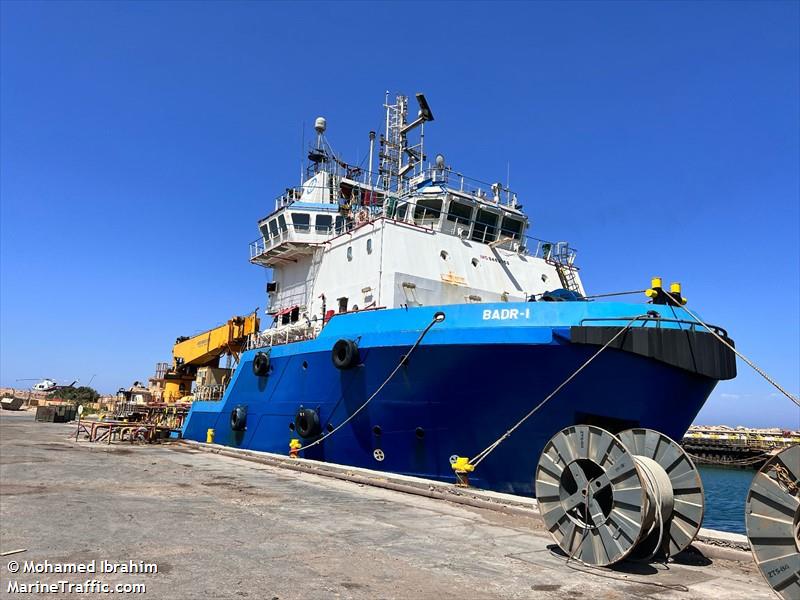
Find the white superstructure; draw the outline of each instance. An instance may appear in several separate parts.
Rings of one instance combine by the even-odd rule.
[[[425,122],[434,118],[422,94],[416,95],[421,107],[417,119],[407,124],[407,98],[399,95],[395,104],[387,104],[386,132],[379,140],[379,170],[372,173],[375,133],[370,131],[370,157],[367,171],[347,164],[338,159],[323,136],[327,125],[322,117],[316,120],[317,142],[309,154],[310,164],[303,185],[288,190],[276,202],[276,210],[259,222],[261,237],[250,245],[250,262],[273,269],[273,281],[268,284],[269,312],[278,326],[300,322],[321,324],[333,314],[361,310],[407,306],[514,301],[523,301],[560,288],[583,294],[583,288],[574,263],[575,253],[565,242],[550,243],[527,236],[528,222],[514,194],[500,183],[487,184],[469,179],[447,167],[442,156],[426,166],[423,143]],[[418,130],[420,140],[412,145],[407,134]]]

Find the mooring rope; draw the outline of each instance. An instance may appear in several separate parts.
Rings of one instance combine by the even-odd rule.
[[[573,379],[624,333],[628,331],[635,322],[642,319],[651,318],[647,314],[634,317],[610,339],[594,354],[587,360],[543,400],[524,416],[512,427],[468,462],[475,468],[493,451],[504,441],[510,437],[524,422],[534,414],[567,385]]]
[[[719,340],[724,345],[732,351],[742,360],[752,368],[779,391],[797,405],[800,406],[800,399],[794,396],[787,391],[765,372],[752,361],[741,353],[731,344],[723,338],[712,328],[704,322],[695,314],[668,294],[664,294],[674,306],[683,310],[693,318],[696,322],[702,326]]]
[[[406,363],[412,354],[417,348],[430,330],[435,324],[444,321],[445,315],[441,310],[435,314],[432,320],[423,330],[409,351],[401,357],[400,361],[394,369],[369,398],[341,423],[329,432],[316,440],[302,447],[303,450],[313,447],[321,443],[343,427],[360,413],[382,390],[393,378]]]

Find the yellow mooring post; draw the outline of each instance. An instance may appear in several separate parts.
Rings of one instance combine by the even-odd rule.
[[[475,466],[469,463],[469,458],[465,457],[456,457],[456,460],[450,464],[457,477],[457,481],[456,485],[460,487],[469,487],[469,473],[474,471]]]
[[[212,427],[207,430],[207,434],[206,443],[210,444],[214,444],[215,431]]]
[[[299,451],[302,447],[301,443],[300,443],[299,439],[291,439],[289,446],[289,454],[290,458],[298,458]]]

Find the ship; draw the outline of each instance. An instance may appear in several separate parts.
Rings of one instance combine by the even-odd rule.
[[[453,463],[492,448],[470,476],[471,486],[531,496],[537,461],[548,439],[567,426],[589,423],[615,433],[633,427],[651,428],[680,440],[719,381],[735,377],[736,369],[728,332],[687,312],[679,285],[664,287],[657,278],[639,299],[595,298],[584,289],[574,247],[567,242],[533,238],[528,214],[508,184],[471,179],[450,166],[442,153],[428,161],[423,138],[435,115],[423,94],[416,94],[417,111],[407,95],[384,99],[385,129],[380,135],[369,131],[369,155],[360,166],[346,163],[329,142],[326,119],[318,117],[299,184],[280,193],[270,213],[258,222],[259,238],[250,244],[250,263],[268,269],[266,325],[250,336],[219,400],[193,402],[181,433],[184,438],[205,442],[211,429],[217,444],[355,466],[443,481],[455,481]],[[510,428],[544,400],[536,411],[509,434]]]

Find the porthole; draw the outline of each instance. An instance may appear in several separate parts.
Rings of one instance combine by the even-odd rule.
[[[368,254],[371,254],[372,252],[373,245],[372,244],[372,239],[368,239],[366,243],[366,249]]]
[[[330,423],[328,423],[326,427],[326,428],[329,433],[333,431],[334,430],[334,426]]]
[[[352,246],[349,246],[347,249],[347,253],[346,253],[348,262],[349,261],[352,261],[353,252],[352,250]]]
[[[472,265],[475,267],[477,267],[479,262],[478,259],[479,258],[473,258],[471,261]]]
[[[448,258],[448,254],[446,250],[442,250],[441,249],[440,256],[443,260],[446,260]]]
[[[377,425],[373,427],[373,432],[376,437],[378,437],[382,434],[382,430],[380,426],[378,425]]]
[[[303,361],[302,366],[303,370],[306,370],[308,367],[308,363],[307,361]]]
[[[421,427],[417,427],[415,431],[415,434],[416,438],[422,440],[425,436],[425,432],[423,428]]]
[[[295,430],[295,426],[294,422],[290,422],[288,427],[290,431],[294,431]]]

